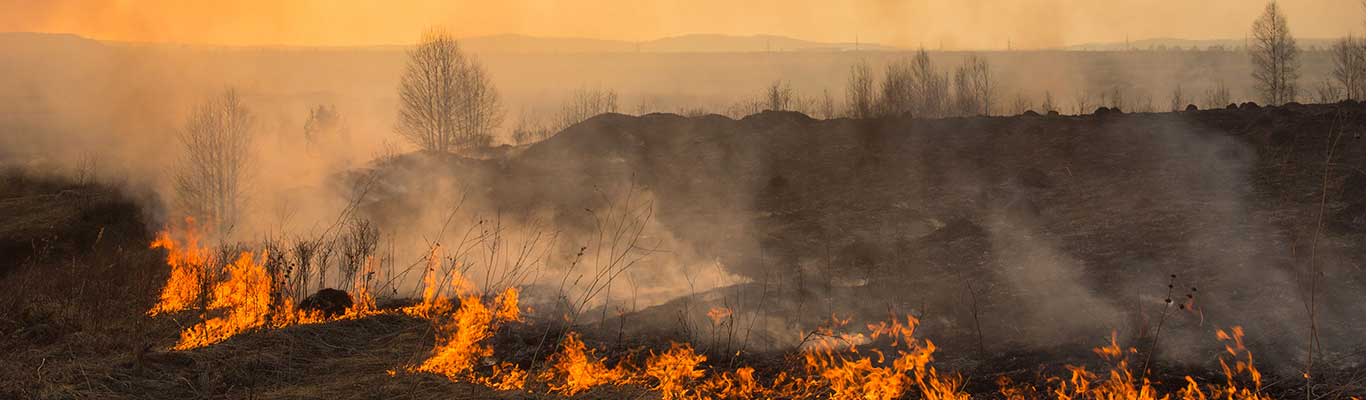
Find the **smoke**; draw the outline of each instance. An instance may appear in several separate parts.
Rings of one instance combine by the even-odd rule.
[[[715,324],[704,315],[710,307],[730,307],[757,347],[780,348],[837,313],[871,321],[897,312],[918,315],[938,342],[964,350],[980,330],[989,349],[1097,344],[1113,329],[1142,348],[1164,318],[1162,356],[1175,359],[1211,344],[1212,327],[1242,325],[1279,360],[1298,356],[1306,332],[1299,280],[1309,251],[1303,179],[1260,184],[1269,159],[1255,138],[1239,138],[1174,115],[1039,119],[968,118],[944,120],[814,121],[792,113],[767,113],[747,118],[605,115],[532,146],[500,148],[469,157],[410,153],[393,132],[395,93],[403,53],[394,49],[226,49],[112,45],[75,38],[7,36],[3,44],[15,62],[0,65],[0,156],[39,170],[95,169],[101,179],[154,189],[163,199],[146,199],[159,227],[175,216],[161,206],[170,195],[169,174],[182,154],[175,137],[193,106],[227,87],[236,87],[253,113],[254,151],[248,214],[233,240],[250,241],[334,235],[356,219],[371,221],[381,232],[376,256],[388,264],[386,295],[402,297],[417,293],[435,245],[443,265],[461,269],[475,287],[522,283],[533,303],[568,304],[584,298],[584,323],[611,323],[613,316],[629,314],[645,328],[698,332]],[[583,82],[599,82],[621,94],[627,106],[649,98],[654,111],[730,103],[753,96],[779,76],[801,93],[841,92],[853,55],[840,53],[757,54],[482,55],[510,109],[550,109]],[[1248,72],[1239,56],[1177,53],[1134,55],[1042,52],[987,54],[1004,87],[1034,97],[1052,89],[1056,99],[1122,86],[1161,98],[1176,80],[1228,78],[1230,87],[1247,87]],[[1323,310],[1326,346],[1361,343],[1361,322],[1362,286],[1330,285]],[[1361,243],[1339,236],[1320,251],[1329,276],[1361,281]],[[309,110],[319,105],[335,105],[346,129],[321,150],[303,137]],[[1166,297],[1182,303],[1194,287],[1200,313],[1173,309]],[[962,53],[934,53],[937,66],[957,65]],[[875,71],[899,53],[869,53]],[[1325,63],[1311,54],[1306,61],[1308,72]]]

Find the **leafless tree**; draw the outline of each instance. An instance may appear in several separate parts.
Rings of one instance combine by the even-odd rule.
[[[1296,100],[1299,63],[1297,45],[1289,30],[1286,19],[1275,1],[1271,1],[1266,5],[1264,13],[1252,24],[1253,47],[1249,50],[1254,68],[1252,75],[1256,82],[1256,89],[1266,104],[1279,105]]]
[[[1331,48],[1334,69],[1332,73],[1333,78],[1340,86],[1345,98],[1356,100],[1364,99],[1365,71],[1365,43],[1363,38],[1350,35],[1339,39]]]
[[[823,119],[831,119],[836,117],[836,108],[835,101],[828,89],[823,89],[821,98],[817,106],[819,115]]]
[[[1322,80],[1321,84],[1316,89],[1316,102],[1323,104],[1333,103],[1345,98],[1341,91],[1341,88],[1329,80]]]
[[[550,133],[553,134],[592,117],[600,114],[618,112],[618,93],[612,89],[586,87],[578,89],[572,93],[571,97],[563,104],[556,118],[556,124]]]
[[[1212,88],[1207,90],[1205,105],[1207,109],[1219,109],[1231,103],[1231,96],[1229,90],[1223,81],[1218,80]]]
[[[956,71],[954,79],[956,112],[961,115],[990,115],[995,101],[995,93],[996,89],[990,68],[986,60],[976,55],[970,55]]]
[[[872,69],[866,61],[862,60],[852,65],[847,89],[847,102],[850,118],[869,118],[874,116],[875,112]]]
[[[913,89],[915,100],[915,114],[924,117],[938,117],[943,115],[946,101],[948,97],[948,87],[947,80],[936,68],[925,49],[920,49],[910,63],[913,80]]]
[[[1184,110],[1187,103],[1187,100],[1184,95],[1181,83],[1177,83],[1171,95],[1170,102],[1170,111],[1176,112]]]
[[[342,118],[333,105],[319,105],[310,110],[310,114],[304,125],[304,136],[308,151],[319,151],[340,139],[341,136],[346,134]]]
[[[174,185],[177,205],[188,215],[196,218],[205,226],[212,226],[222,238],[231,232],[241,215],[245,196],[246,170],[251,158],[252,116],[234,89],[230,89],[211,98],[192,111],[178,138],[186,151],[174,175]]]
[[[519,144],[526,144],[543,140],[549,138],[554,132],[538,119],[534,117],[527,111],[519,113],[519,119],[517,124],[512,131],[512,135],[515,142]]]
[[[880,92],[878,112],[883,115],[896,116],[916,113],[915,76],[911,60],[896,60],[886,66],[884,78],[880,87]]]
[[[456,40],[446,33],[436,30],[425,33],[419,45],[408,53],[409,61],[399,85],[400,107],[396,129],[399,134],[424,150],[443,152],[488,145],[492,139],[492,132],[501,123],[503,115],[498,95],[482,65],[474,58],[463,54]]]
[[[1054,100],[1051,92],[1047,90],[1044,92],[1044,96],[1040,108],[1042,113],[1048,113],[1052,111],[1058,112],[1057,106],[1054,104]]]
[[[1018,92],[1013,102],[1012,106],[1011,115],[1017,115],[1022,114],[1031,109],[1031,104],[1028,98],[1024,95]]]
[[[786,82],[781,80],[776,80],[767,87],[765,95],[767,110],[782,111],[790,110],[794,99],[792,87]]]

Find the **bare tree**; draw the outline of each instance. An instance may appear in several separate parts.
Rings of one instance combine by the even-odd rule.
[[[875,115],[875,106],[873,96],[873,80],[871,67],[866,61],[862,60],[852,65],[847,90],[847,102],[850,118],[869,118]]]
[[[396,131],[412,143],[425,150],[443,152],[488,145],[492,139],[492,132],[501,122],[503,116],[498,95],[482,65],[475,58],[464,55],[456,40],[446,33],[437,30],[425,33],[419,45],[408,53],[409,61],[399,85],[400,107]]]
[[[828,89],[823,89],[821,98],[817,106],[819,115],[823,119],[831,119],[836,117],[836,108],[835,101]]]
[[[947,79],[938,72],[925,49],[920,49],[910,63],[910,70],[913,80],[914,114],[923,117],[937,117],[943,115],[948,88]]]
[[[955,93],[955,107],[959,115],[990,115],[995,101],[995,83],[992,77],[991,70],[986,60],[976,55],[970,55],[956,71],[954,79]]]
[[[185,149],[185,154],[174,175],[174,185],[177,205],[189,216],[195,217],[206,226],[212,226],[222,238],[231,232],[241,215],[245,196],[246,169],[251,157],[252,129],[252,117],[235,90],[229,89],[213,97],[193,110],[179,136],[180,141]]]
[[[1288,28],[1286,19],[1275,1],[1271,1],[1267,4],[1264,12],[1252,25],[1253,46],[1250,50],[1251,58],[1254,68],[1252,75],[1256,81],[1256,89],[1266,104],[1279,105],[1295,100],[1297,92],[1296,82],[1298,78],[1299,61],[1297,45]]]
[[[1207,109],[1219,109],[1231,103],[1231,96],[1229,90],[1225,85],[1224,81],[1218,80],[1212,88],[1207,90],[1205,105]]]
[[[888,116],[895,116],[916,113],[915,76],[911,60],[896,60],[886,66],[884,79],[880,87],[879,113]]]
[[[1048,113],[1052,111],[1058,112],[1057,106],[1054,104],[1054,100],[1051,92],[1047,90],[1044,92],[1044,96],[1040,108],[1042,113]]]
[[[1018,92],[1015,97],[1012,105],[1011,114],[1016,115],[1022,114],[1031,109],[1031,104],[1028,98],[1024,95]]]
[[[787,82],[780,80],[775,80],[767,87],[765,95],[766,100],[767,110],[780,111],[784,111],[791,110],[792,104],[794,98],[792,88]]]
[[[543,140],[549,138],[554,132],[538,118],[533,117],[530,113],[525,111],[519,113],[519,119],[517,124],[512,131],[513,140],[518,144],[526,144]]]
[[[1187,103],[1187,100],[1184,95],[1181,83],[1177,83],[1171,95],[1170,102],[1170,111],[1176,112],[1184,110]]]
[[[1320,85],[1316,88],[1316,103],[1327,104],[1336,102],[1344,98],[1341,92],[1340,87],[1328,80],[1322,80]]]
[[[327,147],[337,143],[347,133],[341,116],[333,105],[319,105],[309,110],[310,114],[304,125],[304,136],[307,151],[322,151]]]
[[[1350,35],[1337,40],[1331,49],[1334,68],[1332,75],[1334,79],[1340,86],[1346,99],[1359,100],[1364,99],[1365,71],[1365,43],[1363,38]]]
[[[602,88],[580,88],[573,92],[571,96],[562,106],[556,118],[556,126],[551,130],[551,134],[561,131],[573,125],[600,114],[617,112],[618,106],[618,95],[615,90]]]

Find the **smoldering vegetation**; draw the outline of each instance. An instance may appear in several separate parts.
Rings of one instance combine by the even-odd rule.
[[[286,277],[271,294],[305,304],[318,289],[362,283],[388,309],[420,302],[434,272],[458,271],[481,294],[518,287],[529,310],[530,329],[497,329],[498,348],[536,349],[496,358],[531,370],[548,339],[572,330],[616,357],[635,345],[658,350],[670,341],[694,343],[716,363],[775,363],[837,317],[863,324],[911,314],[937,343],[947,370],[1031,380],[1044,368],[1084,359],[1111,334],[1166,371],[1210,371],[1223,343],[1210,340],[1214,329],[1242,326],[1266,373],[1296,377],[1311,352],[1327,377],[1363,370],[1363,174],[1363,104],[1353,101],[1271,107],[1239,102],[1254,98],[1246,53],[1221,49],[1107,52],[922,52],[659,54],[468,54],[498,93],[498,122],[467,123],[483,145],[435,152],[398,134],[406,55],[399,49],[242,49],[110,44],[65,37],[9,36],[3,45],[15,58],[1,77],[0,160],[19,170],[6,180],[5,215],[21,215],[0,234],[1,259],[17,260],[7,284],[28,289],[56,270],[80,286],[25,291],[6,305],[8,341],[26,347],[20,362],[44,359],[53,350],[90,358],[109,345],[132,351],[99,358],[95,385],[81,368],[59,368],[56,376],[16,371],[17,393],[46,390],[48,382],[84,380],[102,394],[164,389],[190,396],[327,373],[296,368],[289,357],[253,361],[282,372],[276,377],[253,376],[236,354],[258,340],[291,342],[319,355],[328,347],[291,334],[319,335],[361,352],[337,363],[372,380],[428,348],[426,324],[398,315],[265,332],[182,354],[156,352],[174,338],[172,321],[147,318],[164,266],[147,246],[154,231],[183,224],[185,181],[207,187],[229,169],[242,186],[231,193],[235,223],[209,227],[219,264],[231,264],[234,250],[261,249],[267,270]],[[230,166],[186,179],[199,154],[189,144],[198,122],[218,117],[243,123],[251,137]],[[1332,54],[1307,52],[1302,74],[1330,76]],[[867,84],[867,109],[857,118],[851,88]],[[394,392],[435,379],[411,378],[379,384]],[[1361,393],[1362,381],[1347,380],[1325,390]],[[106,316],[91,310],[113,299],[122,305]],[[994,390],[987,380],[970,384],[977,393]],[[1297,390],[1295,378],[1284,378],[1282,391]],[[456,281],[438,288],[457,293]]]

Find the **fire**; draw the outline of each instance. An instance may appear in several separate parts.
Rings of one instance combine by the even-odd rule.
[[[1104,359],[1114,363],[1114,367],[1104,377],[1078,366],[1069,366],[1070,374],[1068,378],[1054,378],[1057,385],[1050,393],[1055,399],[1100,399],[1157,400],[1173,399],[1200,400],[1220,398],[1238,400],[1271,400],[1271,397],[1261,394],[1261,374],[1254,366],[1252,354],[1243,346],[1243,328],[1234,327],[1229,334],[1219,329],[1216,335],[1219,340],[1231,342],[1219,361],[1227,379],[1225,385],[1209,385],[1205,391],[1191,376],[1183,377],[1187,385],[1175,393],[1167,394],[1159,392],[1148,378],[1137,378],[1129,368],[1127,356],[1136,353],[1134,348],[1123,349],[1117,344],[1115,332],[1109,344],[1097,348],[1093,351]],[[1034,398],[1035,388],[1030,386],[1015,386],[1008,378],[998,380],[1000,394],[1009,399]],[[1250,386],[1241,385],[1241,377],[1248,374]]]
[[[672,343],[667,351],[652,352],[640,365],[625,357],[612,368],[573,332],[567,334],[543,370],[530,372],[513,363],[496,359],[490,340],[502,325],[522,321],[518,289],[509,287],[491,297],[476,294],[455,267],[441,280],[439,249],[434,247],[425,276],[422,303],[398,311],[432,321],[437,336],[429,357],[417,365],[387,370],[392,377],[401,371],[431,373],[500,390],[521,390],[532,380],[546,383],[550,394],[573,396],[603,385],[648,384],[665,399],[769,398],[895,399],[910,396],[929,399],[968,400],[963,378],[956,374],[943,375],[930,365],[937,347],[929,340],[914,337],[919,320],[911,316],[866,325],[864,332],[848,332],[849,319],[836,318],[804,336],[797,358],[799,367],[762,381],[750,365],[716,370],[704,364],[709,359],[687,343]],[[197,309],[202,321],[182,331],[174,349],[183,350],[210,345],[251,330],[327,321],[320,314],[298,310],[291,298],[275,299],[275,281],[263,264],[269,254],[243,251],[219,274],[190,219],[184,232],[161,231],[151,247],[166,249],[171,274],[156,303],[147,313],[151,316]],[[1173,393],[1161,393],[1147,376],[1132,372],[1130,358],[1138,351],[1120,346],[1114,332],[1109,343],[1093,350],[1113,367],[1099,374],[1079,366],[1068,366],[1068,376],[1054,378],[1040,391],[1029,385],[1017,385],[1005,378],[998,379],[999,392],[1004,398],[1109,399],[1159,400],[1220,398],[1244,400],[1270,400],[1261,390],[1262,376],[1244,342],[1245,331],[1239,326],[1215,332],[1226,347],[1218,360],[1227,380],[1222,384],[1199,385],[1193,377],[1185,377],[1186,386]],[[340,319],[380,314],[370,285],[375,273],[375,260],[368,259],[350,284],[353,305]],[[729,322],[733,315],[731,308],[716,307],[706,313],[716,326]],[[455,302],[442,293],[446,285],[458,294]]]
[[[182,235],[183,241],[176,241],[168,230],[160,232],[151,244],[150,248],[162,248],[168,251],[166,262],[171,268],[171,274],[162,290],[157,303],[146,314],[150,316],[181,311],[189,309],[197,302],[205,288],[209,261],[208,250],[199,246],[200,236],[193,218],[185,218],[186,228]]]
[[[608,384],[621,384],[625,382],[628,375],[623,364],[611,369],[605,365],[606,358],[596,358],[593,349],[588,349],[575,332],[569,332],[564,339],[560,351],[551,356],[549,367],[538,375],[539,379],[548,382],[550,393],[571,396],[598,386]]]
[[[408,368],[409,372],[426,372],[444,376],[454,381],[466,380],[501,390],[511,390],[523,388],[529,374],[515,364],[504,362],[492,366],[490,375],[476,374],[476,366],[494,357],[493,348],[484,342],[493,337],[496,327],[503,323],[521,321],[518,288],[508,288],[495,297],[490,304],[485,304],[479,295],[468,294],[460,297],[459,306],[452,311],[451,301],[441,291],[442,283],[437,280],[437,271],[440,266],[439,248],[434,247],[428,258],[428,268],[424,278],[423,302],[403,310],[406,314],[431,320],[435,327],[437,340],[429,358],[417,366]],[[452,268],[449,283],[455,288],[465,290],[468,286],[457,270]]]
[[[653,389],[660,392],[664,400],[689,398],[692,393],[689,389],[689,384],[704,375],[704,371],[698,368],[699,364],[706,360],[706,356],[697,354],[689,344],[671,343],[670,349],[659,354],[652,354],[646,361],[644,374],[653,379],[656,383]]]
[[[714,325],[720,325],[725,320],[731,317],[733,312],[730,308],[720,307],[713,307],[706,314],[712,321]]]
[[[274,301],[274,279],[263,264],[268,255],[265,251],[258,254],[248,251],[241,252],[233,262],[225,265],[222,274],[216,272],[210,250],[200,244],[201,237],[193,219],[187,218],[184,231],[162,230],[150,247],[166,249],[168,253],[166,261],[172,272],[156,303],[146,314],[152,316],[198,309],[201,321],[183,330],[174,350],[187,350],[221,342],[235,335],[256,329],[322,322],[328,320],[319,313],[300,310],[290,297]],[[374,267],[369,263],[354,285],[352,294],[355,299],[353,306],[342,318],[355,318],[377,313],[365,276],[369,276]]]

